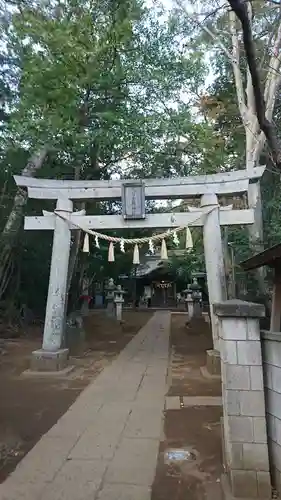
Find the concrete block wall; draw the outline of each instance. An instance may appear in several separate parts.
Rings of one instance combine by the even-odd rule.
[[[259,321],[263,313],[263,306],[239,301],[227,301],[221,304],[215,304],[214,310],[219,320],[223,407],[223,433],[225,465],[231,490],[233,496],[239,498],[258,498],[267,499],[271,498],[271,483],[269,469],[269,458],[267,440],[263,374]]]
[[[281,495],[281,333],[264,332],[261,332],[263,364],[266,408],[267,425],[269,454],[273,485]]]

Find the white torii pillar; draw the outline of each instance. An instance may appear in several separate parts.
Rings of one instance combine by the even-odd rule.
[[[55,218],[53,243],[51,264],[48,293],[42,349],[32,352],[31,370],[38,371],[60,371],[66,367],[68,356],[68,349],[63,347],[63,341],[65,330],[65,324],[67,301],[67,283],[71,236],[70,224],[58,216],[53,215]],[[61,198],[57,200],[56,211],[64,216],[69,216],[73,210],[73,205],[72,201],[66,198]],[[47,211],[44,215],[48,215]]]
[[[57,216],[55,222],[51,265],[49,282],[48,297],[47,301],[43,341],[43,349],[49,351],[56,351],[62,347],[65,322],[65,312],[67,301],[67,283],[71,235],[70,226],[68,222]],[[64,216],[72,213],[73,208],[73,204],[71,200],[62,198],[57,200],[56,211]]]
[[[216,194],[204,194],[201,199],[201,206],[202,210],[208,212],[203,228],[203,232],[205,259],[209,297],[210,310],[214,350],[219,352],[219,342],[218,323],[216,317],[213,312],[213,306],[215,303],[219,303],[227,299],[226,284],[225,271],[220,223],[220,208]]]

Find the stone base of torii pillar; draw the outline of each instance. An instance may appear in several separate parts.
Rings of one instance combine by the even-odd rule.
[[[69,352],[69,348],[59,349],[55,351],[48,351],[41,349],[32,352],[30,367],[30,372],[41,372],[45,373],[50,372],[61,372],[67,370],[72,370],[72,367],[68,367]]]

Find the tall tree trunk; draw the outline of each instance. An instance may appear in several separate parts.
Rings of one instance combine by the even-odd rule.
[[[228,227],[224,227],[222,230],[222,235],[223,249],[225,268],[226,277],[227,291],[227,298],[236,298],[232,296],[232,292],[233,286],[232,284],[231,265],[229,253],[228,243],[229,243]]]
[[[0,299],[2,298],[9,284],[12,275],[13,263],[12,264],[13,256],[13,249],[16,245],[17,240],[20,227],[21,227],[23,214],[27,199],[27,192],[26,192],[19,188],[17,191],[13,202],[13,206],[6,223],[1,235],[0,246]],[[41,168],[48,154],[48,147],[46,145],[32,155],[21,173],[22,176],[33,177],[37,171]]]
[[[71,248],[69,262],[68,275],[67,288],[67,292],[69,293],[71,286],[73,278],[76,272],[78,261],[78,257],[81,244],[81,239],[83,235],[83,234],[81,230],[75,230],[74,237]],[[85,203],[81,203],[81,209],[85,208]]]
[[[254,254],[264,251],[263,226],[262,207],[261,196],[260,183],[249,184],[248,199],[249,207],[254,209],[254,223],[248,227],[249,233],[250,245],[252,248]],[[265,270],[266,269],[262,267],[255,270],[255,274],[258,285],[260,292],[263,296],[266,296]]]
[[[69,293],[73,277],[75,273],[77,267],[78,257],[80,246],[82,234],[82,230],[75,230],[74,237],[72,243],[70,254],[69,262],[67,288],[67,292]],[[82,164],[83,160],[81,159],[79,160],[75,168],[74,175],[74,180],[79,180],[81,172]],[[80,210],[85,209],[85,202],[82,202],[79,207]]]
[[[252,121],[254,128],[253,137],[256,143],[252,146],[253,156],[253,167],[259,160],[266,139],[274,163],[279,170],[281,170],[281,147],[278,136],[276,127],[273,121],[273,112],[277,93],[280,86],[281,80],[280,68],[281,64],[281,22],[279,18],[278,28],[271,48],[271,57],[268,66],[268,72],[264,86],[260,74],[259,60],[257,57],[255,43],[253,35],[252,26],[251,3],[246,3],[241,0],[227,0],[232,10],[232,16],[237,16],[241,23],[243,44],[245,52],[248,69],[248,78],[251,88],[251,101]],[[256,206],[259,207],[260,201],[260,194],[251,192],[252,198],[256,197]],[[256,218],[258,219],[258,213]]]
[[[69,294],[72,281],[75,274],[77,268],[78,258],[79,251],[83,234],[82,230],[76,230],[75,233],[70,253],[69,265],[68,274],[68,281],[67,290]],[[91,164],[93,172],[97,171],[98,165],[98,160],[99,146],[93,146],[91,154],[92,158],[91,159]],[[75,168],[74,177],[75,180],[79,180],[81,176],[81,171],[84,157],[79,159]],[[79,205],[79,210],[85,209],[86,203],[82,201]]]

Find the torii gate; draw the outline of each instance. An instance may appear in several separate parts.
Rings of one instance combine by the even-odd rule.
[[[71,230],[78,228],[71,225],[71,220],[84,228],[99,231],[112,229],[141,228],[173,228],[181,226],[203,226],[204,247],[209,295],[214,349],[219,351],[218,340],[218,329],[212,308],[213,304],[226,299],[226,290],[223,249],[220,226],[253,224],[255,215],[254,208],[235,210],[231,207],[219,207],[217,195],[248,193],[249,183],[258,183],[266,167],[256,167],[250,172],[244,170],[210,175],[194,176],[169,179],[147,179],[143,181],[145,188],[145,199],[181,199],[201,197],[200,209],[193,208],[190,212],[148,214],[137,220],[124,220],[123,215],[105,215],[87,216],[84,211],[74,212],[72,200],[90,199],[103,200],[121,199],[124,185],[135,181],[126,180],[92,181],[58,180],[38,179],[20,176],[13,176],[17,185],[28,189],[28,197],[35,199],[57,199],[56,211],[69,220],[64,220],[53,213],[43,212],[43,216],[26,216],[24,226],[26,230],[53,230],[54,234],[50,277],[42,349],[33,353],[35,361],[32,366],[42,370],[58,370],[64,367],[67,359],[68,350],[62,348],[67,297],[67,279],[71,237]]]

